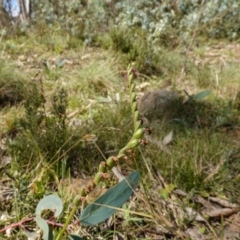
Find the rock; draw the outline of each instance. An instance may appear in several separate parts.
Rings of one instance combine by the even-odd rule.
[[[138,104],[138,108],[141,115],[146,117],[150,120],[152,119],[156,119],[168,117],[173,115],[177,108],[179,101],[179,95],[176,91],[163,89],[161,90],[157,90],[150,92],[146,92],[143,97],[139,99]]]

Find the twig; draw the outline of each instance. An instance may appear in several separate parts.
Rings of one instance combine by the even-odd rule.
[[[15,228],[20,226],[21,227],[23,228],[24,227],[23,224],[27,222],[34,221],[34,218],[27,218],[23,219],[20,221],[16,223],[11,224],[7,226],[2,229],[0,229],[0,233],[2,233],[9,229]],[[48,224],[54,227],[63,227],[64,225],[60,223],[57,223],[53,221],[49,220],[45,220]]]

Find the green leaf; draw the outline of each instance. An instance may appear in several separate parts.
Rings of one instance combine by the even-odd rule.
[[[48,70],[52,69],[51,68],[51,66],[49,62],[50,61],[44,61],[46,62],[43,62],[47,69]]]
[[[53,235],[52,231],[49,227],[46,221],[39,216],[36,216],[34,219],[39,227],[43,232],[43,239],[46,240],[53,240]]]
[[[164,199],[168,199],[170,195],[173,191],[175,189],[175,185],[171,184],[167,185],[166,186],[166,187],[162,189],[159,190],[159,192],[160,196],[164,198]]]
[[[63,209],[63,207],[62,200],[56,195],[52,195],[54,194],[47,196],[40,200],[36,208],[35,214],[38,216],[41,216],[41,212],[44,210],[48,210],[49,209],[53,211],[54,211],[54,217],[58,217],[61,213]]]
[[[61,214],[63,207],[62,200],[56,195],[49,195],[40,200],[37,206],[35,211],[36,217],[34,218],[36,222],[39,227],[43,232],[43,239],[46,240],[53,240],[53,236],[52,231],[49,227],[46,221],[42,218],[41,217],[41,213],[43,210],[47,210],[49,209],[53,211],[54,211],[54,216],[57,217]]]
[[[108,218],[117,211],[117,208],[120,208],[129,198],[132,195],[133,191],[137,186],[138,182],[140,178],[140,175],[138,171],[135,171],[125,178],[115,186],[109,189],[105,194],[100,197],[94,202],[90,204],[85,208],[80,217],[80,222],[87,225],[95,225],[102,222]]]
[[[59,68],[61,68],[65,65],[66,61],[65,59],[61,60],[57,59],[55,62],[55,66]]]
[[[97,99],[98,102],[101,103],[108,103],[112,102],[112,99],[111,98],[107,98],[100,96],[98,96]]]
[[[198,93],[195,95],[193,97],[194,100],[199,100],[204,98],[210,95],[211,94],[211,90],[204,90],[206,91],[201,91],[203,92]]]
[[[168,199],[169,197],[169,193],[166,189],[162,188],[164,189],[160,189],[159,192],[160,196],[165,199]]]
[[[76,235],[70,235],[69,238],[71,240],[82,240],[82,238],[80,236]]]

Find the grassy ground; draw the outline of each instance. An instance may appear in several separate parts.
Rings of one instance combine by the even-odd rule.
[[[147,90],[164,88],[177,90],[182,100],[172,119],[148,119],[147,127],[151,128],[152,134],[147,137],[149,144],[136,150],[136,156],[132,163],[122,165],[122,171],[127,174],[137,168],[141,173],[141,181],[139,190],[126,208],[134,212],[130,214],[125,211],[116,214],[108,226],[101,225],[94,228],[75,226],[73,230],[88,239],[235,239],[240,236],[239,227],[240,172],[239,155],[239,112],[240,108],[239,79],[239,62],[240,44],[223,41],[214,42],[209,40],[198,47],[194,45],[186,53],[181,46],[171,50],[163,50],[156,56],[157,60],[150,69],[139,60],[141,69],[136,80],[137,92],[140,97]],[[56,178],[76,178],[74,185],[69,184],[67,192],[80,186],[83,179],[93,176],[99,163],[107,157],[115,154],[131,138],[132,122],[129,103],[128,86],[125,78],[128,56],[113,47],[105,50],[106,45],[100,41],[99,45],[104,47],[86,47],[78,39],[70,39],[61,32],[53,31],[44,34],[34,33],[17,37],[2,39],[0,43],[0,108],[1,162],[0,166],[1,180],[0,230],[9,225],[34,214],[37,202],[45,195],[57,190]],[[10,239],[27,239],[22,230],[16,227],[8,234]],[[212,91],[207,98],[196,100],[190,97],[207,89]],[[61,195],[65,203],[65,214],[71,207],[71,195]],[[161,148],[163,140],[172,131],[173,135],[169,144]],[[64,222],[64,217],[60,217],[57,222]],[[34,229],[34,223],[30,223],[29,229]],[[6,234],[2,231],[0,237],[5,238]]]

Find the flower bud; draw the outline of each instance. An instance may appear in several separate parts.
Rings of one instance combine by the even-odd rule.
[[[126,152],[126,147],[123,148],[119,151],[119,155],[118,156],[123,154],[124,155],[125,150]]]
[[[133,139],[127,144],[126,148],[128,149],[132,149],[138,146],[140,142],[139,139]]]
[[[99,168],[98,172],[106,172],[107,171],[106,167],[106,163],[105,162],[101,162],[99,166]]]
[[[132,73],[132,67],[129,66],[128,68],[128,72],[127,73],[129,77]]]
[[[132,103],[132,108],[134,112],[137,108],[137,102],[136,101]]]
[[[112,157],[109,157],[106,161],[106,165],[111,169],[115,166],[115,162],[113,161]]]
[[[131,84],[133,79],[133,74],[129,74],[131,75],[128,75],[129,84]]]
[[[86,196],[87,194],[86,195],[85,187],[81,187],[81,188],[79,192],[81,196]]]
[[[136,100],[136,93],[134,92],[132,93],[131,94],[131,102],[135,102]]]
[[[82,201],[81,200],[81,196],[79,195],[77,195],[75,196],[73,201],[74,205],[78,207],[81,203]]]
[[[130,91],[133,92],[134,92],[136,85],[135,83],[132,83],[130,87]]]
[[[137,109],[134,113],[134,121],[137,121],[139,118],[139,111]]]
[[[99,184],[100,180],[101,182],[102,177],[102,173],[98,172],[95,176],[94,178],[94,182],[96,185]]]
[[[134,131],[137,131],[141,125],[141,121],[139,119],[137,122],[136,120],[135,127]]]
[[[136,130],[133,136],[134,139],[141,139],[144,133],[144,128],[140,128]]]

